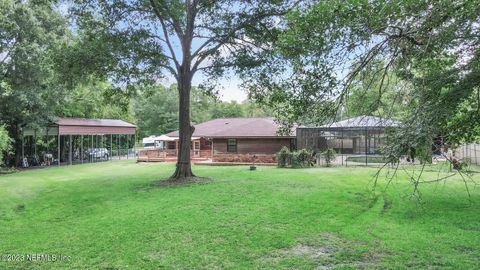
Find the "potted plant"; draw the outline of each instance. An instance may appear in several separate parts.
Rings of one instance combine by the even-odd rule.
[[[251,172],[252,171],[256,170],[255,162],[256,158],[256,155],[254,155],[252,159],[253,161],[251,166],[250,167]]]

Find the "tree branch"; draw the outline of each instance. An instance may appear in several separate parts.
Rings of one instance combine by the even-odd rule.
[[[181,66],[180,65],[175,54],[174,50],[169,38],[168,32],[164,19],[159,11],[157,6],[156,5],[154,0],[150,0],[150,2],[155,14],[160,21],[165,38],[165,42],[167,45],[171,54],[173,60],[177,69]]]

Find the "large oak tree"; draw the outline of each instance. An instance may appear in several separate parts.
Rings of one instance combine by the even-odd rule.
[[[282,25],[282,16],[296,5],[299,1],[267,0],[248,1],[218,0],[154,0],[134,1],[78,0],[72,10],[76,16],[79,33],[85,48],[91,47],[90,56],[82,66],[91,66],[90,59],[103,59],[93,63],[96,68],[104,66],[103,72],[115,81],[115,85],[128,89],[135,85],[160,80],[159,70],[166,71],[177,81],[179,97],[179,153],[176,170],[171,178],[178,179],[193,176],[190,161],[191,134],[195,131],[190,122],[190,95],[193,77],[199,72],[203,72],[208,79],[220,76],[229,68],[243,69],[258,65],[262,54],[269,49],[278,32],[276,29]],[[207,80],[205,85],[212,86],[211,81]]]

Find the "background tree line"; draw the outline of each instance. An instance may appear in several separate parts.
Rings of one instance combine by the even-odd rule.
[[[124,66],[125,57],[119,56],[117,48],[109,47],[101,40],[93,38],[94,32],[86,31],[73,32],[63,5],[63,1],[23,1],[5,0],[0,2],[0,152],[5,164],[13,166],[20,164],[21,146],[21,129],[28,127],[43,127],[58,118],[65,117],[96,118],[109,118],[120,119],[137,124],[139,128],[139,136],[157,135],[178,129],[179,119],[178,93],[174,84],[166,88],[150,79],[156,71],[144,70],[136,66],[128,67]],[[221,101],[217,98],[194,87],[192,91],[191,106],[191,119],[194,124],[221,117],[247,117],[272,115],[269,111],[246,101],[242,103]],[[130,61],[137,61],[148,52],[137,48],[136,54],[128,56]],[[115,44],[125,43],[129,41],[118,36]],[[146,63],[149,68],[154,69],[157,63]],[[129,83],[120,78],[128,78],[135,82]],[[158,73],[158,78],[164,77]]]

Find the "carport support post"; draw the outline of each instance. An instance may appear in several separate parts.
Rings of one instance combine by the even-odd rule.
[[[22,147],[22,166],[23,168],[25,156],[24,153],[25,155],[24,151],[25,153],[24,148],[24,137],[25,139],[23,132],[22,130],[22,141],[21,139]]]
[[[49,153],[49,140],[48,142],[49,137],[48,130],[48,126],[46,129],[46,139],[47,153]],[[36,148],[36,144],[35,142],[35,146]],[[53,155],[52,156],[53,158]]]
[[[110,154],[108,158],[111,159],[112,159],[112,154],[113,140],[113,136],[114,135],[110,134]]]
[[[119,134],[117,134],[117,141],[116,139],[117,143],[117,155],[119,160],[120,160],[119,143],[120,139],[119,138]]]
[[[98,134],[95,134],[95,149],[98,149]],[[93,155],[95,156],[95,160],[97,160],[97,157],[95,155],[97,154]]]
[[[127,150],[127,161],[129,157],[129,147],[130,139],[129,141],[130,137],[128,133],[126,136],[127,145],[126,143],[127,148],[126,146]]]
[[[34,130],[34,153],[36,159],[37,157],[37,153],[36,138],[36,130]]]
[[[94,162],[93,151],[94,146],[93,145],[93,135],[91,135],[91,139],[90,142],[91,146],[89,156],[90,162]]]
[[[60,141],[61,137],[59,136],[61,136],[59,132],[58,131],[57,146],[57,154],[58,166],[60,166],[60,159],[61,161],[60,154],[61,154],[60,151]]]
[[[72,165],[72,135],[69,135],[69,164]]]
[[[81,135],[81,142],[80,153],[81,163],[83,164],[84,155],[83,144],[83,135]]]

